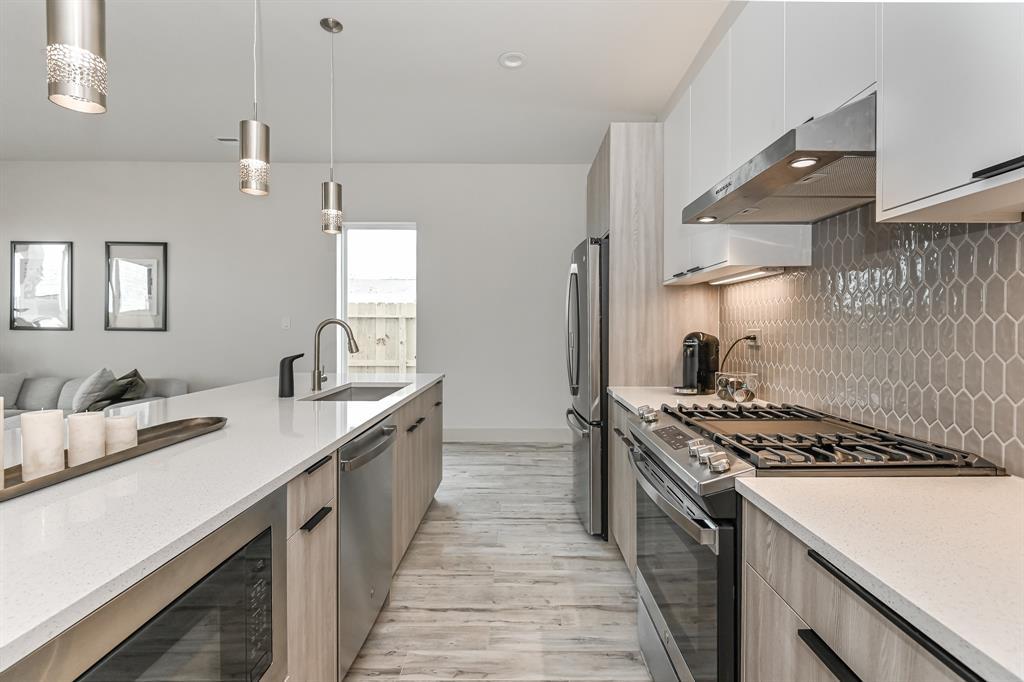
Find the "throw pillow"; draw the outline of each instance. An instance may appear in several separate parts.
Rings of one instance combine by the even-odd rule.
[[[88,407],[88,411],[101,411],[110,406],[117,403],[140,398],[144,396],[146,388],[145,382],[140,373],[136,369],[112,381],[107,387]]]
[[[102,368],[86,378],[75,393],[72,399],[71,410],[76,413],[84,411],[103,394],[106,389],[115,379],[114,375],[108,368]]]
[[[3,397],[4,405],[5,409],[14,409],[17,399],[19,393],[25,378],[25,373],[9,373],[7,374],[0,374],[0,397]]]

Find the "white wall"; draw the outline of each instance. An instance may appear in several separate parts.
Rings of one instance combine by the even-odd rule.
[[[78,376],[105,365],[120,373],[137,366],[145,375],[182,377],[198,389],[275,374],[280,356],[306,351],[297,369],[309,370],[314,324],[334,311],[334,241],[319,234],[319,185],[327,169],[313,164],[274,164],[271,193],[261,200],[238,193],[234,163],[36,163],[0,162],[0,268],[5,300],[9,299],[9,240],[70,240],[74,242],[74,332],[16,332],[0,327],[0,370]],[[585,165],[360,164],[339,167],[336,173],[345,186],[346,215],[352,221],[409,221],[418,223],[418,365],[421,372],[446,372],[446,426],[453,438],[565,438],[563,358],[564,271],[570,249],[585,235]],[[169,241],[169,332],[103,332],[104,244],[108,240]],[[325,336],[325,359],[333,365],[333,332]],[[283,316],[291,317],[291,329],[280,329]]]

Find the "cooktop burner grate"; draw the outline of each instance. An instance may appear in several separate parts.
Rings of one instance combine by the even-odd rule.
[[[994,467],[993,463],[971,454],[880,430],[798,406],[769,404],[764,406],[729,406],[725,405],[662,407],[663,411],[721,446],[726,447],[758,468],[810,468],[911,467]]]

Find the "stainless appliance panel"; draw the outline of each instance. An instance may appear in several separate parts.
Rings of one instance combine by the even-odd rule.
[[[339,647],[338,654],[339,680],[343,678],[359,652],[389,594],[392,574],[392,481],[393,453],[397,430],[394,424],[386,421],[373,426],[362,436],[341,448],[338,453],[339,469],[338,501],[339,563],[338,588],[339,610]]]
[[[566,351],[572,408],[588,422],[600,421],[603,383],[601,355],[601,259],[600,242],[587,239],[573,250],[567,282],[567,307]]]
[[[651,614],[642,598],[637,599],[637,619],[639,646],[645,663],[654,682],[681,682],[662,640],[663,636],[654,622]],[[665,634],[670,637],[670,632]],[[638,580],[642,579],[638,575]]]
[[[266,682],[280,682],[287,675],[287,584],[285,491],[283,487],[261,500],[0,674],[0,681],[11,682],[33,679],[55,681],[78,679],[99,664],[108,663],[99,679],[117,679],[106,674],[118,664],[115,654],[136,671],[143,656],[159,666],[143,665],[153,673],[135,674],[133,679],[190,680],[223,677],[227,665],[236,668],[241,659],[253,658],[253,647],[272,655],[269,665],[247,666],[251,670],[264,670],[261,679]],[[265,583],[246,581],[244,603],[233,601],[202,584],[224,567],[230,565],[246,547],[265,534],[270,528],[270,615],[249,613],[245,604],[251,601],[256,608],[266,608]],[[241,622],[247,629],[243,643],[233,635],[225,640],[222,625],[237,626]],[[242,573],[258,578],[265,567],[247,567]],[[188,619],[192,621],[182,633],[165,638],[168,633],[181,631],[180,624]],[[233,571],[228,587],[237,582],[239,572]],[[257,632],[248,626],[254,623],[260,626]],[[259,559],[243,555],[241,560]],[[265,625],[270,627],[268,642]],[[211,666],[221,669],[210,673]]]
[[[586,530],[591,534],[602,535],[605,530],[606,467],[604,453],[604,421],[606,414],[606,296],[603,285],[606,275],[602,267],[608,244],[607,239],[587,238],[573,250],[566,285],[566,361],[570,398],[566,419],[572,433],[573,451],[574,499],[578,515]]]
[[[633,449],[632,462],[636,476],[636,539],[638,596],[644,601],[661,636],[661,640],[680,679],[698,682],[734,681],[736,672],[734,527],[709,518],[692,499],[638,449]]]

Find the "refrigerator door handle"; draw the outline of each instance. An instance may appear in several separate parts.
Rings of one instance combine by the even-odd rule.
[[[577,395],[579,388],[578,382],[579,370],[578,336],[579,332],[578,269],[576,264],[572,263],[568,274],[566,293],[566,362],[569,387],[571,395]],[[573,310],[575,306],[575,321],[573,317]],[[572,300],[575,292],[576,301]]]
[[[589,435],[589,428],[582,425],[572,408],[566,410],[566,420],[571,429],[578,434],[581,438]]]

